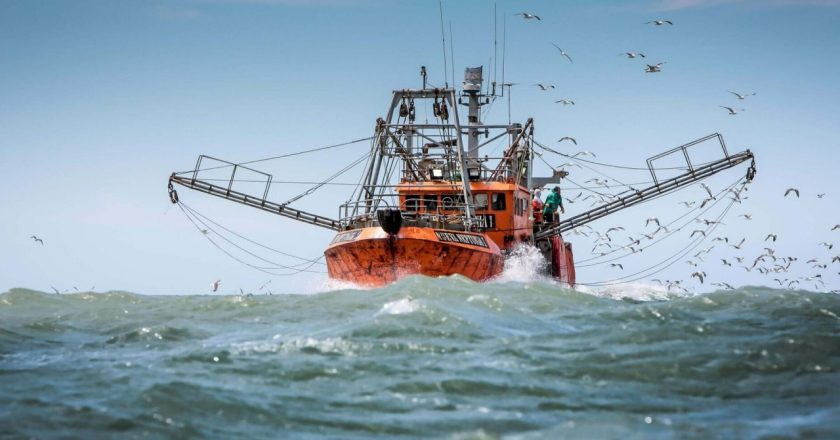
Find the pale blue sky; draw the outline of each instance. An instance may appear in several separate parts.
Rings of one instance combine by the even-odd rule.
[[[12,287],[121,289],[145,293],[207,293],[212,280],[222,278],[224,292],[255,289],[271,278],[234,262],[211,246],[167,200],[165,185],[169,172],[191,168],[200,153],[240,162],[370,136],[376,119],[386,111],[392,88],[419,87],[419,65],[427,65],[432,84],[444,83],[438,1],[304,0],[60,1],[7,1],[0,2],[0,167],[6,187],[0,196],[4,214],[0,218],[0,292]],[[723,134],[731,152],[751,147],[758,156],[758,175],[744,204],[734,208],[717,234],[749,241],[742,254],[749,261],[761,252],[763,237],[770,232],[779,233],[776,254],[801,257],[786,279],[822,273],[828,288],[838,289],[840,264],[828,262],[840,252],[817,245],[823,241],[840,244],[840,231],[829,231],[840,219],[837,184],[840,57],[840,1],[733,0],[545,1],[498,1],[500,42],[503,18],[507,27],[506,81],[519,83],[512,92],[513,119],[535,118],[537,139],[553,147],[560,136],[572,136],[604,162],[642,166],[646,157],[715,131]],[[183,189],[181,199],[226,226],[281,250],[308,257],[320,255],[333,234]],[[493,53],[493,1],[443,1],[445,21],[453,25],[456,79],[466,66],[487,65]],[[365,143],[323,154],[259,165],[280,180],[315,180],[329,175],[367,150]],[[689,189],[688,195],[677,195],[596,224],[600,229],[623,224],[632,234],[643,230],[644,217],[674,218],[682,213],[677,201],[701,197],[703,190]],[[736,251],[720,246],[711,252],[705,268],[711,281],[774,285],[772,278],[720,265]],[[297,206],[333,217],[353,187],[326,187]],[[687,232],[623,262],[627,273],[653,265],[687,243]],[[310,291],[322,285],[323,274],[273,279],[274,291]],[[579,281],[602,281],[622,272],[608,265],[580,268]],[[686,279],[694,269],[680,262],[653,278]],[[489,113],[488,122],[507,120],[506,102],[497,100]],[[708,182],[717,190],[744,172],[742,166]],[[589,257],[590,241],[571,237],[580,260]],[[277,187],[278,202],[306,189],[302,186]],[[660,74],[645,74],[643,61],[666,61]],[[606,171],[622,181],[647,181],[647,176]],[[628,50],[645,52],[647,60],[628,60],[617,55]],[[789,185],[802,189],[802,199],[781,198]],[[551,43],[561,45],[574,59],[574,64],[559,58]],[[803,262],[814,256],[830,267],[815,271]],[[759,93],[739,103],[727,90]],[[658,18],[673,20],[674,26],[654,27],[643,23]],[[545,93],[530,85],[539,82],[556,84],[557,90]],[[542,16],[539,22],[511,15],[522,10]],[[553,102],[561,98],[575,99],[577,106],[563,108]],[[599,176],[573,169],[575,182]],[[748,109],[731,117],[719,105]],[[28,238],[33,234],[45,239],[42,247]],[[357,182],[358,171],[338,180]],[[752,212],[752,222],[735,216]],[[570,215],[586,207],[569,205]],[[265,254],[281,264],[291,260]]]

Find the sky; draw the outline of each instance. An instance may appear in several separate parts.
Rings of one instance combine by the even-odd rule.
[[[0,196],[0,292],[18,286],[46,291],[122,290],[148,294],[205,294],[221,278],[219,293],[257,292],[262,285],[275,292],[313,292],[326,287],[323,265],[295,276],[270,276],[233,260],[211,244],[167,198],[166,181],[171,172],[191,169],[202,154],[234,162],[249,161],[372,136],[376,118],[384,115],[394,89],[420,86],[419,66],[427,66],[431,84],[459,83],[464,68],[485,65],[485,76],[512,83],[509,112],[515,121],[535,118],[537,141],[570,154],[591,150],[599,162],[644,168],[646,158],[711,133],[722,133],[730,153],[750,148],[756,155],[758,173],[743,203],[734,205],[713,235],[746,241],[741,250],[707,239],[697,250],[716,245],[699,262],[689,256],[643,279],[680,280],[693,291],[715,290],[710,282],[777,286],[773,278],[793,280],[820,274],[825,286],[802,280],[802,287],[819,290],[840,289],[840,263],[830,261],[840,250],[819,243],[839,244],[840,198],[836,177],[839,158],[840,46],[840,0],[441,1],[448,53],[445,70],[438,1],[317,0],[2,1],[0,7],[0,169],[6,185]],[[181,188],[181,201],[214,221],[255,241],[302,258],[319,257],[333,233]],[[317,181],[329,176],[366,152],[370,144],[364,142],[315,154],[252,164],[278,181]],[[654,247],[611,263],[581,263],[577,274],[580,283],[606,283],[652,267],[689,244],[693,224]],[[703,200],[704,189],[694,187],[592,224],[600,232],[619,225],[627,230],[615,240],[651,232],[644,224],[649,216],[668,222],[686,213],[679,201]],[[330,184],[292,205],[333,218],[354,187]],[[798,257],[788,273],[765,275],[721,263],[738,255],[751,262],[769,245],[777,256]],[[568,167],[578,185],[594,177],[625,183],[649,182],[648,172]],[[722,190],[745,173],[743,165],[706,181],[714,191]],[[275,183],[270,198],[282,202],[312,186]],[[507,99],[497,99],[486,111],[485,122],[507,122]],[[584,236],[570,236],[578,262],[591,258],[592,241]],[[262,248],[258,255],[285,266],[297,261]],[[336,179],[336,183],[357,183],[361,170],[356,168]],[[568,216],[587,209],[589,201],[567,204]],[[644,63],[664,62],[660,73],[644,73]],[[582,191],[566,181],[562,186],[567,198]],[[555,166],[569,161],[546,153],[544,160]],[[646,59],[626,59],[621,52],[645,52]],[[564,135],[575,137],[579,146],[555,142]],[[782,196],[788,187],[799,188],[800,198]],[[521,19],[519,11],[540,15],[541,21]],[[757,94],[739,102],[729,91]],[[552,43],[562,47],[575,62],[561,58]],[[733,117],[720,105],[746,109]],[[542,93],[534,83],[554,84],[556,88]],[[674,25],[653,26],[646,21],[668,19]],[[689,275],[700,270],[707,274],[704,284]],[[574,107],[554,103],[560,98],[574,99]],[[779,235],[775,244],[763,240],[769,232]],[[536,174],[548,174],[548,165],[540,163]]]

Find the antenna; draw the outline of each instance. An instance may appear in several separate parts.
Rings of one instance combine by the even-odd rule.
[[[448,83],[446,71],[448,70],[447,65],[446,48],[445,39],[445,35],[443,17],[442,0],[439,0],[440,22],[441,26],[442,40],[443,55],[444,63],[445,88],[448,88]]]
[[[454,41],[453,43],[454,37],[452,31],[452,23],[450,19],[449,24],[450,38],[451,70],[452,77],[453,83],[453,88],[456,88],[456,84],[454,66],[455,62],[454,55]]]
[[[497,12],[497,5],[494,1],[494,44],[493,67],[493,88],[492,93],[495,97],[495,85],[498,79],[497,74],[497,60],[498,56],[497,45],[497,23],[498,19]]]

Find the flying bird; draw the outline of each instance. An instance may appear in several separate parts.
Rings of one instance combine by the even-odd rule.
[[[736,96],[739,100],[743,100],[747,98],[749,96],[753,96],[757,94],[755,93],[754,93],[744,94],[744,95],[731,91],[728,92]]]
[[[622,270],[623,270],[623,265],[619,263],[611,263],[611,267],[617,267]]]
[[[657,26],[661,26],[665,24],[672,25],[674,24],[671,21],[667,20],[654,20],[652,21],[647,22],[644,24],[653,24]]]
[[[654,73],[661,72],[661,67],[664,62],[660,62],[655,65],[646,65],[645,73]]]
[[[744,217],[747,221],[752,220],[752,214],[741,214],[740,217]]]
[[[648,226],[650,222],[654,222],[657,226],[661,226],[658,218],[654,217],[652,218],[650,218],[646,219],[645,227],[646,226]]]
[[[710,198],[714,199],[714,195],[713,195],[711,190],[708,186],[701,182],[700,185],[709,195]]]
[[[592,156],[593,158],[597,156],[593,153],[589,151],[581,151],[576,153],[572,156],[574,158],[578,156]]]
[[[729,290],[734,290],[734,287],[727,283],[723,282],[719,283],[711,283],[711,284],[719,287],[723,287]]]
[[[742,245],[744,244],[745,240],[745,238],[741,238],[743,239],[736,245],[729,244],[734,248],[740,250]]]
[[[706,232],[702,230],[694,230],[690,236],[691,239],[696,233],[700,233],[704,237],[706,236]]]
[[[619,54],[619,56],[625,56],[630,59],[633,59],[637,57],[645,58],[645,55],[642,53],[630,52],[626,52],[622,54]]]
[[[556,142],[561,142],[565,140],[569,140],[575,144],[576,145],[577,145],[577,141],[574,138],[566,136],[561,138]],[[574,157],[576,156],[571,156]]]
[[[794,192],[797,198],[801,197],[800,196],[800,193],[798,189],[794,188],[789,188],[785,191],[784,196],[785,198],[790,192]]]
[[[538,83],[533,85],[538,87],[543,91],[545,91],[549,89],[553,89],[556,87],[553,85],[545,85],[541,83]]]
[[[840,229],[840,224],[836,224],[831,230],[833,231],[839,229]]]
[[[721,259],[722,263],[727,266],[732,266],[731,262],[730,264],[726,259]]]
[[[43,240],[40,238],[34,235],[33,235],[29,237],[34,240],[36,242],[40,243],[42,245],[44,244]]]
[[[718,106],[720,107],[728,110],[729,113],[727,114],[732,115],[736,115],[739,113],[737,112],[742,112],[746,110],[744,109],[735,109],[731,107],[725,106]]]
[[[569,55],[561,48],[555,44],[553,42],[552,44],[555,48],[559,50],[561,56],[562,56],[566,57],[569,61],[573,63],[573,61]]]
[[[562,100],[555,101],[555,103],[560,103],[564,105],[575,105],[575,102],[572,100],[564,99],[560,99]]]
[[[217,280],[212,283],[212,291],[215,292],[217,291],[221,283],[221,280]]]
[[[541,20],[541,18],[539,16],[525,12],[520,12],[522,13],[517,13],[512,15],[517,15],[522,16],[523,19],[532,19]]]
[[[826,246],[829,250],[833,248],[833,244],[831,243],[826,242],[822,242],[818,244],[821,245]]]
[[[691,276],[699,279],[702,285],[704,282],[704,277],[706,276],[705,272],[701,271],[697,272],[693,272]]]
[[[764,241],[766,241],[771,238],[774,243],[777,239],[777,235],[775,234],[768,234]]]

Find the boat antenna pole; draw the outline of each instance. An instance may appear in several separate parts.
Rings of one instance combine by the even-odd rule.
[[[442,43],[444,66],[445,88],[448,88],[448,77],[446,73],[448,69],[446,53],[445,34],[443,17],[442,0],[439,0],[440,23],[441,25]]]

